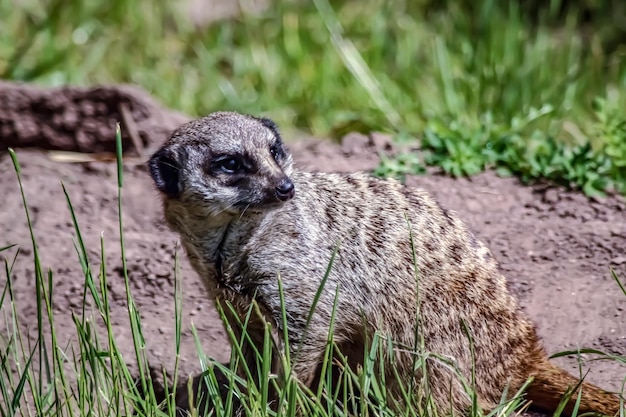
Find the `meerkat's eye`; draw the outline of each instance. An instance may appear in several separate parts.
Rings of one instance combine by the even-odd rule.
[[[225,173],[230,174],[236,173],[242,169],[242,163],[239,158],[231,157],[226,157],[215,161],[216,166]]]
[[[273,158],[277,161],[282,158],[284,154],[282,148],[277,144],[275,144],[270,147],[270,152]]]

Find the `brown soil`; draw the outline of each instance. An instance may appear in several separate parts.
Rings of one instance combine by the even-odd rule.
[[[410,184],[422,186],[433,193],[443,205],[456,211],[493,250],[510,282],[511,287],[535,322],[550,354],[585,346],[611,353],[626,355],[626,298],[611,275],[610,268],[626,281],[626,200],[616,196],[598,200],[556,187],[522,186],[516,179],[503,179],[488,171],[471,179],[455,179],[434,174],[406,179]],[[134,89],[109,87],[104,88],[47,90],[1,83],[0,88],[0,193],[3,197],[0,218],[0,247],[16,243],[21,250],[13,269],[13,286],[20,323],[33,335],[36,329],[33,252],[16,177],[5,147],[32,146],[77,151],[112,152],[113,124],[121,118],[120,104],[130,109],[122,128],[133,127],[141,139],[139,153],[144,155],[164,140],[167,132],[187,117],[161,109],[150,98]],[[75,235],[61,186],[64,182],[75,208],[95,274],[99,269],[101,233],[105,239],[106,259],[114,332],[127,360],[133,358],[124,287],[118,229],[116,169],[114,163],[98,161],[79,163],[57,162],[48,151],[19,148],[18,153],[25,190],[43,265],[54,273],[54,314],[61,345],[75,337],[76,331],[71,318],[72,312],[80,313],[84,280],[74,245]],[[161,224],[159,198],[139,158],[129,157],[125,166],[123,196],[124,233],[132,293],[140,311],[151,364],[162,364],[170,371],[174,364],[174,289],[173,268],[176,237]],[[212,306],[206,301],[200,281],[182,256],[184,312],[182,374],[195,373],[199,368],[190,326],[194,323],[207,354],[219,360],[228,360],[228,350],[222,326]],[[378,164],[377,151],[391,149],[389,139],[382,135],[349,135],[340,146],[329,141],[302,140],[290,142],[298,164],[321,171],[369,170]],[[617,391],[626,375],[626,368],[609,361],[583,362],[583,373],[589,368],[588,380]],[[560,364],[574,373],[579,373],[577,357],[558,358]],[[2,256],[12,261],[17,248],[2,252]],[[0,288],[5,286],[6,275],[0,275]],[[7,331],[0,319],[0,334]]]

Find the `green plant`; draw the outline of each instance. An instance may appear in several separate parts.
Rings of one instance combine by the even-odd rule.
[[[384,152],[379,152],[380,162],[379,166],[374,170],[373,174],[382,177],[394,177],[403,181],[408,174],[424,174],[426,171],[423,159],[418,152],[408,150],[404,150],[392,156],[387,156]],[[405,132],[394,136],[393,141],[396,144],[402,149],[410,148],[415,142],[415,137]]]
[[[617,103],[604,99],[596,99],[594,102],[594,109],[598,120],[597,129],[601,151],[607,158],[605,170],[607,174],[611,178],[614,185],[620,192],[626,193],[626,118],[622,110]]]

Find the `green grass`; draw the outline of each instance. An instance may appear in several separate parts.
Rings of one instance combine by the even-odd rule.
[[[309,2],[278,0],[261,15],[246,15],[205,28],[194,28],[171,2],[129,0],[110,4],[89,0],[0,0],[0,77],[49,85],[127,82],[142,86],[167,105],[196,116],[222,108],[269,115],[284,127],[308,130],[319,136],[338,136],[349,130],[380,130],[411,137],[424,151],[413,156],[419,163],[384,163],[378,172],[387,175],[421,172],[425,165],[439,166],[452,175],[470,175],[488,168],[529,181],[544,178],[563,184],[576,186],[591,194],[613,188],[626,193],[626,55],[619,2],[571,1],[562,13],[560,0],[521,9],[517,0],[464,2],[398,1],[369,0],[360,2],[317,0]]]

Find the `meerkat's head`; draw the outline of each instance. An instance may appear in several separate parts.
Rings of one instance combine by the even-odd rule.
[[[177,217],[195,217],[198,221],[202,217],[225,215],[242,215],[245,211],[256,212],[276,207],[291,199],[295,193],[294,185],[290,178],[292,171],[292,158],[284,146],[276,125],[271,120],[230,112],[218,112],[190,122],[177,129],[170,138],[149,160],[149,171],[159,191],[163,194],[167,219],[168,213]]]

